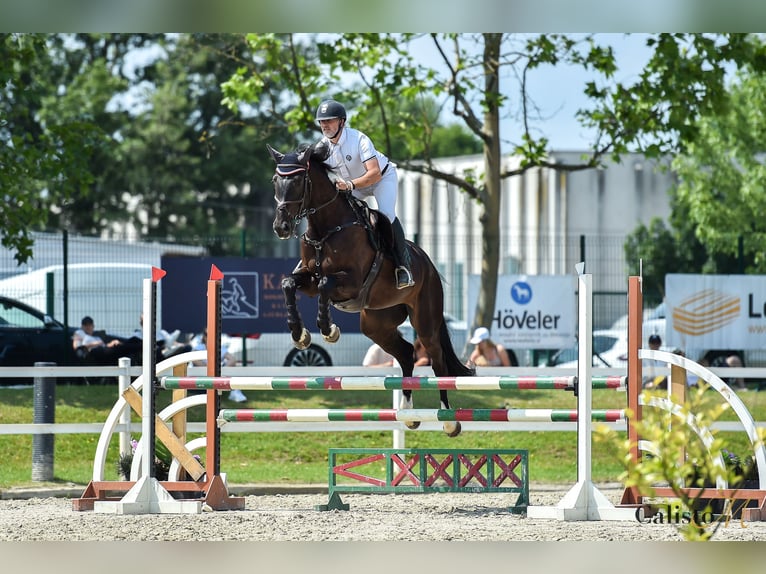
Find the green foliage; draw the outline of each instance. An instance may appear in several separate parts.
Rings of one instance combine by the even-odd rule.
[[[661,219],[656,218],[651,221],[649,228],[642,225],[627,237],[624,245],[625,257],[628,264],[628,271],[630,275],[638,275],[640,270],[643,274],[643,294],[647,305],[657,305],[664,299],[664,278],[667,273],[679,273],[687,271],[680,264],[681,250],[674,236]]]
[[[735,487],[742,482],[742,470],[720,456],[726,443],[710,428],[723,415],[729,405],[718,400],[718,394],[708,391],[708,386],[703,383],[691,391],[683,405],[668,399],[666,393],[646,391],[642,392],[642,419],[633,422],[640,440],[650,443],[654,453],[644,454],[640,460],[632,460],[631,449],[635,445],[604,425],[596,426],[596,442],[612,446],[625,470],[618,479],[628,488],[635,488],[643,496],[656,499],[655,485],[666,485],[671,488],[682,512],[710,512],[710,504],[704,505],[704,490],[696,496],[689,495],[688,488],[713,488],[718,480],[724,480]],[[709,540],[727,519],[728,506],[721,517],[710,523],[695,520],[678,527],[686,540]],[[706,432],[710,440],[707,444],[700,436]],[[632,418],[632,413],[626,413],[627,418]]]
[[[45,36],[36,34],[0,34],[0,85],[2,89],[0,104],[0,186],[3,191],[3,200],[0,206],[0,219],[4,222],[0,231],[0,242],[6,247],[13,249],[18,263],[23,263],[32,255],[30,231],[44,227],[50,210],[60,202],[83,190],[93,178],[88,168],[88,158],[103,140],[103,134],[87,114],[81,112],[74,116],[66,112],[66,97],[52,98],[56,91],[52,87],[54,65],[47,50]]]
[[[741,72],[730,88],[730,100],[727,105],[711,111],[697,123],[698,135],[685,151],[675,159],[673,166],[679,175],[680,181],[675,198],[679,208],[688,213],[689,224],[694,226],[696,236],[711,255],[732,258],[738,257],[740,237],[748,273],[763,273],[766,269],[766,227],[759,215],[761,207],[766,199],[766,168],[763,161],[763,152],[766,145],[766,122],[761,111],[766,104],[766,74],[752,70]]]

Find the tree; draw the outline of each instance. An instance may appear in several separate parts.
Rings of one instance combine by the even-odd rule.
[[[713,258],[719,260],[736,260],[742,250],[747,272],[762,273],[766,270],[766,224],[761,216],[762,207],[766,201],[766,165],[764,161],[766,149],[766,120],[762,111],[766,106],[766,75],[747,68],[739,74],[730,89],[731,99],[728,105],[705,114],[697,123],[698,137],[673,161],[673,167],[678,173],[680,181],[675,197],[676,207],[689,215],[685,224],[693,226],[696,238]]]
[[[344,34],[312,39],[312,50],[301,51],[296,36],[248,35],[248,40],[259,61],[270,64],[258,68],[258,74],[243,66],[224,86],[225,102],[233,108],[244,102],[258,102],[265,87],[279,78],[287,89],[280,102],[290,110],[284,115],[295,132],[312,125],[314,107],[322,97],[333,94],[357,106],[363,128],[389,151],[393,140],[406,141],[411,152],[422,152],[421,164],[394,157],[404,168],[425,173],[460,188],[483,206],[481,287],[474,324],[491,324],[497,283],[501,181],[539,165],[565,171],[597,167],[606,156],[617,159],[627,151],[641,151],[650,158],[685,149],[697,136],[696,118],[719,108],[726,100],[725,81],[727,66],[749,64],[762,69],[766,61],[763,47],[755,38],[744,35],[663,34],[648,36],[647,43],[654,51],[642,74],[632,83],[613,81],[616,65],[611,47],[599,45],[593,36],[572,37],[556,34],[538,36],[489,33],[478,35],[431,35],[426,38],[442,62],[441,69],[429,68],[414,60],[407,49],[407,42],[417,39],[412,35]],[[582,88],[593,105],[577,112],[578,120],[594,134],[590,151],[577,165],[553,165],[547,161],[548,141],[535,127],[534,103],[529,96],[527,78],[537,67],[561,65],[582,66],[596,77]],[[390,103],[404,99],[414,100],[429,96],[443,99],[455,118],[482,141],[485,172],[480,176],[443,173],[435,167],[429,149],[431,129],[421,123],[428,117],[389,118]],[[518,170],[502,171],[500,116],[509,104],[511,90],[503,86],[503,78],[510,76],[518,80],[512,101],[520,109],[522,131],[512,135],[512,153],[522,158]],[[345,87],[339,83],[344,74],[358,73],[359,84]]]
[[[648,227],[641,224],[627,237],[624,245],[625,257],[628,264],[628,275],[643,275],[643,291],[645,302],[649,305],[659,304],[665,297],[665,276],[670,273],[689,273],[732,274],[741,273],[745,265],[752,265],[753,255],[746,256],[744,261],[729,253],[709,250],[696,234],[697,225],[691,218],[687,209],[675,199],[676,193],[671,194],[672,210],[669,227],[659,218],[652,219]]]
[[[102,131],[83,113],[74,115],[65,113],[65,98],[58,99],[52,72],[54,68],[45,35],[35,34],[0,34],[0,173],[0,221],[0,243],[15,251],[15,258],[19,264],[26,262],[32,254],[31,231],[44,225],[51,209],[86,188],[93,178],[88,165],[90,157],[104,140]]]
[[[84,159],[89,177],[75,193],[53,200],[53,211],[39,223],[91,235],[122,236],[129,225],[141,235],[174,240],[206,241],[212,253],[240,253],[240,243],[226,240],[234,229],[263,228],[270,213],[271,191],[258,175],[272,166],[264,148],[275,132],[283,138],[284,129],[274,130],[272,115],[253,114],[245,124],[221,104],[220,83],[237,69],[249,49],[240,36],[224,34],[63,34],[46,36],[47,60],[37,75],[41,103],[35,116],[45,120],[54,114],[61,121],[85,117],[100,130],[103,139]]]

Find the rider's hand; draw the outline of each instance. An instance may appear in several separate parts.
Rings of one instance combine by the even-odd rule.
[[[336,188],[341,191],[351,191],[356,188],[351,180],[346,180],[338,179],[336,182]]]

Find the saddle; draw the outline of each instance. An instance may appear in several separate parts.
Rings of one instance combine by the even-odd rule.
[[[352,209],[356,215],[357,221],[365,230],[370,244],[376,255],[372,265],[364,281],[356,298],[342,301],[332,301],[333,306],[341,310],[349,312],[357,312],[366,307],[370,290],[381,270],[384,253],[392,257],[394,242],[392,226],[388,218],[378,211],[369,207],[367,203],[349,194],[344,194]]]
[[[363,226],[366,231],[370,245],[375,251],[383,251],[393,258],[394,239],[392,225],[388,218],[376,209],[371,209],[366,202],[348,193],[347,198],[357,217],[358,222]]]

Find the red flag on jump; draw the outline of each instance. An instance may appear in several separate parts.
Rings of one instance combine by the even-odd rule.
[[[224,278],[224,274],[215,266],[217,265],[212,264],[211,267],[210,280],[221,280]]]
[[[157,282],[163,278],[167,273],[167,272],[159,268],[152,266],[152,281],[156,283]]]

